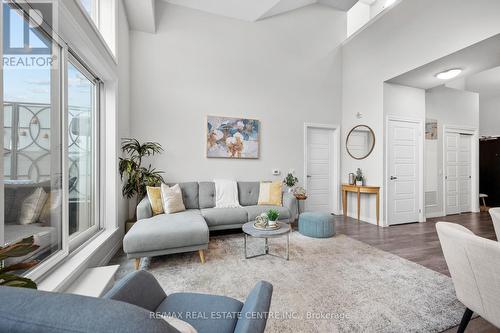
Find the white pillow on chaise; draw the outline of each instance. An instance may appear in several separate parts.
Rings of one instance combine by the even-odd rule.
[[[170,214],[185,211],[186,209],[183,200],[182,195],[182,191],[178,183],[174,186],[170,187],[164,184],[161,184],[161,194],[163,209],[166,214]]]

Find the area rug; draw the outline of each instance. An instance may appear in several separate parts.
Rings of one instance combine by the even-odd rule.
[[[312,239],[295,232],[291,234],[290,261],[270,256],[244,259],[242,234],[212,237],[206,255],[207,263],[201,264],[196,253],[190,253],[157,257],[143,263],[158,280],[167,293],[187,291],[225,295],[243,300],[258,280],[268,280],[274,287],[271,309],[266,332],[439,332],[459,324],[464,308],[456,298],[451,279],[427,268],[343,235],[327,239]],[[271,251],[284,254],[285,238],[270,240]],[[263,248],[263,239],[249,239],[250,252],[257,253]],[[121,258],[120,276],[132,270],[132,263]]]

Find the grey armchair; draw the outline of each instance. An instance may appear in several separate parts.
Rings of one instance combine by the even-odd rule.
[[[497,240],[498,241],[500,242],[500,207],[496,207],[498,208],[491,208],[489,211],[489,213],[491,217],[493,222],[494,228],[496,234]]]
[[[263,281],[258,282],[244,303],[230,297],[193,293],[175,293],[167,296],[155,278],[149,273],[145,271],[137,271],[129,274],[118,282],[104,297],[110,299],[124,302],[135,305],[158,314],[174,315],[190,324],[200,333],[223,333],[227,332],[236,333],[260,333],[264,332],[267,320],[267,316],[270,306],[273,288],[270,283]]]
[[[176,329],[155,314],[173,315],[191,324],[200,333],[208,333],[213,332],[260,333],[264,332],[272,294],[272,285],[263,281],[259,282],[251,292],[244,303],[229,297],[190,293],[175,293],[167,296],[155,278],[147,271],[136,271],[123,278],[102,298],[96,298],[60,293],[52,293],[20,288],[0,287],[0,332],[24,333],[51,332],[128,332],[179,333]]]

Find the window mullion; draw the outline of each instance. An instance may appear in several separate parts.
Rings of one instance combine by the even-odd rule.
[[[60,81],[60,102],[62,113],[60,127],[62,132],[61,137],[62,165],[62,214],[62,243],[63,251],[69,254],[69,153],[68,144],[69,140],[68,121],[68,100],[67,96],[68,92],[68,77],[67,72],[69,57],[68,44],[63,44],[61,58],[61,69],[59,77]]]

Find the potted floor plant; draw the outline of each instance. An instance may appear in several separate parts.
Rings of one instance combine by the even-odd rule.
[[[151,156],[161,153],[163,150],[162,146],[156,142],[147,142],[141,143],[136,139],[127,138],[122,140],[122,150],[125,156],[119,158],[119,171],[122,181],[125,179],[122,189],[122,195],[130,199],[136,197],[136,206],[146,194],[146,186],[159,186],[164,180],[162,176],[163,172],[151,167],[151,163],[147,168],[141,164],[144,157]],[[136,219],[136,213],[134,213],[134,222]]]

